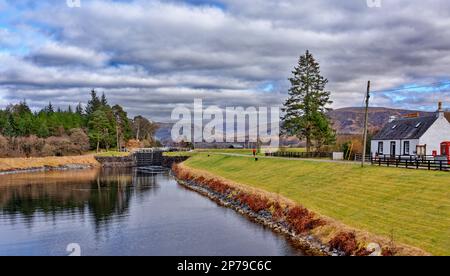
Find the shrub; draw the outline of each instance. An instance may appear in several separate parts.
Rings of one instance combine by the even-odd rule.
[[[53,136],[46,139],[46,144],[54,148],[54,155],[58,156],[62,156],[67,155],[71,153],[70,150],[71,142],[68,137],[57,137]]]
[[[251,210],[255,212],[259,212],[263,210],[268,210],[270,206],[269,203],[268,199],[264,198],[260,196],[241,192],[242,193],[238,194],[237,199],[242,204],[244,204],[248,206]]]
[[[374,252],[372,251],[367,250],[365,247],[361,247],[353,254],[356,256],[368,256]]]
[[[80,154],[89,150],[90,148],[90,144],[88,135],[86,134],[84,130],[79,128],[74,128],[76,129],[72,129],[68,132],[70,133],[69,139],[71,142],[75,147],[71,147],[73,151],[77,151]]]
[[[8,149],[8,139],[3,136],[0,133],[0,156],[7,156],[9,150]]]
[[[324,223],[320,220],[314,218],[314,214],[310,212],[306,209],[302,207],[298,206],[294,206],[296,207],[291,207],[287,212],[286,219],[287,221],[297,233],[302,233],[311,230],[316,227],[321,225]]]
[[[143,147],[142,143],[138,140],[134,139],[129,140],[126,144],[126,146],[128,149],[141,148]]]
[[[43,147],[42,152],[41,150],[41,155],[44,156],[54,156],[56,152],[55,147],[51,145],[46,143]]]
[[[395,248],[391,247],[386,247],[382,248],[382,256],[395,256],[397,252],[397,250]]]
[[[335,236],[329,243],[329,244],[331,248],[339,250],[345,253],[345,255],[349,256],[358,249],[358,244],[357,242],[355,233],[351,232],[341,232]]]
[[[208,182],[208,186],[215,191],[219,193],[224,194],[228,193],[234,190],[234,189],[218,180],[213,179]]]
[[[38,156],[41,152],[44,145],[45,144],[44,139],[38,137],[34,135],[32,135],[28,137],[17,137],[16,139],[18,148],[18,152],[22,155],[24,155],[27,157],[34,156]]]
[[[277,202],[273,202],[270,207],[269,209],[272,215],[272,218],[275,220],[280,221],[284,220],[285,216],[285,211],[281,205]]]

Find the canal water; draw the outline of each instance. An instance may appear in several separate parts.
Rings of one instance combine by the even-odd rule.
[[[0,255],[68,255],[67,245],[78,243],[81,255],[118,255],[207,256],[224,255],[255,256],[302,255],[301,251],[293,246],[287,239],[258,224],[252,222],[231,210],[220,206],[208,199],[179,185],[168,172],[144,172],[136,170],[104,170],[93,170],[35,173],[0,176]]]

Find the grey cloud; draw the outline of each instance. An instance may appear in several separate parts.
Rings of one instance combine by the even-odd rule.
[[[96,67],[100,67],[105,66],[109,59],[109,56],[103,53],[98,53],[89,49],[85,49],[69,45],[63,45],[56,43],[47,43],[47,44],[33,52],[28,58],[37,64],[45,66],[66,66],[71,64],[75,65],[79,65]]]
[[[142,113],[153,117],[168,118],[171,108],[178,103],[191,103],[195,97],[205,98],[205,104],[232,105],[256,105],[282,103],[288,86],[287,79],[300,54],[307,49],[311,50],[321,64],[323,73],[330,81],[328,89],[332,91],[334,107],[357,106],[361,104],[367,80],[371,78],[375,91],[411,83],[424,83],[450,78],[450,2],[444,0],[422,1],[382,1],[382,9],[368,9],[365,0],[344,1],[318,0],[284,0],[278,1],[256,0],[250,1],[224,0],[225,10],[210,6],[190,6],[179,1],[146,1],[120,2],[88,1],[79,9],[69,9],[63,5],[47,5],[43,8],[28,12],[22,20],[25,26],[29,20],[50,26],[52,31],[44,44],[34,48],[25,58],[0,56],[9,66],[0,66],[0,87],[7,87],[0,105],[7,99],[21,99],[25,96],[37,102],[36,106],[43,104],[57,91],[59,101],[65,105],[73,101],[86,98],[90,88],[96,87],[108,94],[113,102],[121,103],[134,113]],[[396,107],[435,106],[429,101],[418,100],[426,97],[416,93],[398,102],[385,95],[374,95],[373,104]],[[265,83],[274,83],[274,89],[271,93],[258,91]],[[448,100],[449,91],[443,91],[439,95]],[[47,35],[47,28],[40,35]]]

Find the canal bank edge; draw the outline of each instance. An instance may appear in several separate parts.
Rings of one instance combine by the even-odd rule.
[[[138,163],[133,155],[129,155],[131,156],[113,157],[95,156],[95,159],[100,163],[102,167],[107,168],[127,168],[138,167]],[[173,164],[180,163],[185,161],[190,157],[186,156],[162,156],[160,160],[161,161],[153,166],[160,166],[168,168],[171,168]]]
[[[192,168],[182,164],[174,164],[172,171],[180,185],[197,192],[209,198],[222,206],[230,208],[256,222],[271,228],[275,232],[285,235],[296,243],[310,255],[327,256],[343,256],[347,255],[358,256],[377,256],[381,255],[388,256],[394,255],[403,256],[426,256],[430,254],[421,249],[395,242],[388,238],[378,236],[371,233],[350,227],[328,217],[313,213],[289,199],[269,192],[237,183],[202,170]]]
[[[97,156],[93,154],[86,155],[57,157],[43,157],[21,158],[0,158],[0,175],[16,174],[21,173],[28,173],[50,171],[74,170],[89,169],[98,167],[109,168],[129,168],[136,167],[135,159],[131,156],[117,157],[109,157]],[[161,165],[164,167],[171,168],[173,164],[185,161],[189,157],[181,156],[164,156]]]
[[[102,166],[95,158],[94,155],[82,155],[80,156],[51,157],[16,158],[0,158],[0,175],[14,174],[19,173],[27,173],[47,171],[62,170],[73,170],[88,169]]]

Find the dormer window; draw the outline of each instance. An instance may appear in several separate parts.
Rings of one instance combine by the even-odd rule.
[[[420,122],[416,124],[415,127],[415,128],[419,128],[420,127],[422,123]]]

